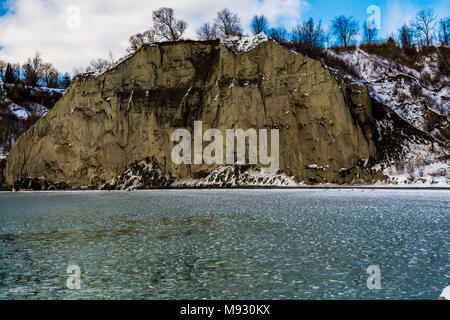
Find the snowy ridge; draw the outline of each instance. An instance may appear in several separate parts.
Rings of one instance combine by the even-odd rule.
[[[111,64],[106,68],[102,70],[99,70],[91,72],[85,73],[86,75],[90,75],[99,76],[104,74],[114,69],[124,62],[126,61],[136,54],[138,52],[134,52],[129,54],[128,54],[120,58],[116,61]]]
[[[254,49],[260,44],[269,40],[269,38],[263,31],[257,35],[246,37],[232,37],[221,39],[221,43],[233,52],[235,53],[242,52],[248,52]]]
[[[240,52],[248,52],[254,49],[260,44],[269,40],[269,38],[263,31],[259,34],[254,36],[242,37],[238,36],[225,38],[220,39],[221,43],[233,52],[235,53]],[[100,76],[114,69],[135,55],[139,50],[138,51],[130,53],[120,58],[102,70],[99,70],[82,73],[78,75],[79,79],[85,79],[91,76]],[[158,44],[158,42],[155,42],[144,45],[143,47],[153,46]]]

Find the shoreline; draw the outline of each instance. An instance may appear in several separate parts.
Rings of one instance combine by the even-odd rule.
[[[237,187],[222,188],[218,187],[181,187],[145,189],[133,190],[109,190],[87,189],[78,189],[56,190],[30,190],[8,191],[0,191],[0,194],[5,193],[41,193],[68,192],[66,193],[75,192],[100,192],[104,193],[123,192],[136,192],[159,191],[192,190],[236,190],[272,190],[276,191],[281,190],[353,190],[351,189],[360,190],[406,190],[411,191],[415,190],[450,191],[450,187],[436,187],[428,186],[430,187],[416,186],[343,186],[288,186],[284,187],[268,186],[239,186]]]

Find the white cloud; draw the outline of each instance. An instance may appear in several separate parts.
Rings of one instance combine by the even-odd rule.
[[[63,71],[71,72],[73,68],[87,65],[92,58],[102,57],[106,58],[110,49],[117,58],[124,54],[129,36],[146,29],[152,25],[152,11],[163,6],[174,8],[177,17],[185,20],[190,24],[186,37],[195,38],[195,31],[202,23],[213,20],[217,11],[225,7],[229,8],[239,14],[246,30],[251,17],[255,14],[265,14],[274,25],[281,17],[285,26],[290,27],[301,18],[301,14],[307,6],[306,1],[296,0],[221,0],[217,1],[203,0],[182,1],[178,0],[74,0],[10,0],[8,5],[15,12],[0,18],[0,46],[4,47],[0,52],[0,59],[13,62],[23,62],[36,50],[42,53],[45,60],[53,62],[57,68]],[[81,28],[77,30],[69,30],[67,23],[70,17],[66,10],[72,5],[77,5],[81,10]]]

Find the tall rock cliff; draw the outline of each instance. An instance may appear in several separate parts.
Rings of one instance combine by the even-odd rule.
[[[142,169],[147,171],[146,183],[140,182],[135,187],[149,188],[175,185],[190,179],[207,179],[211,173],[220,169],[218,165],[173,165],[170,152],[176,143],[171,141],[171,133],[178,128],[193,130],[193,121],[203,121],[203,131],[214,127],[225,133],[225,129],[265,129],[278,128],[280,132],[280,174],[298,182],[313,183],[344,183],[342,171],[367,161],[376,151],[374,142],[371,100],[365,88],[357,85],[346,85],[335,78],[332,72],[319,62],[285,49],[272,40],[261,38],[258,44],[251,46],[234,43],[223,44],[219,41],[196,42],[192,41],[154,44],[143,48],[108,71],[100,75],[86,74],[77,77],[67,92],[54,108],[19,139],[9,154],[5,172],[7,183],[21,188],[38,178],[46,187],[53,183],[73,188],[92,187],[117,188],[120,181]],[[369,175],[360,179],[370,181],[374,177]]]

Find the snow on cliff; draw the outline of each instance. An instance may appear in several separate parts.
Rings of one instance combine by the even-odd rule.
[[[448,85],[441,85],[440,83],[449,83],[450,79],[446,77],[436,84],[425,84],[420,80],[424,74],[429,73],[433,79],[437,72],[438,67],[433,57],[426,57],[423,62],[424,67],[421,73],[416,70],[401,64],[392,62],[370,54],[360,49],[350,52],[336,53],[330,51],[331,54],[336,55],[352,66],[358,73],[362,79],[363,83],[368,86],[372,97],[376,99],[381,103],[388,106],[393,110],[403,119],[423,131],[428,131],[425,121],[428,109],[438,115],[446,116],[450,116],[450,89]],[[429,132],[438,139],[442,139],[437,132]]]
[[[449,125],[450,103],[450,88],[446,84],[450,83],[450,79],[446,77],[441,78],[439,82],[422,83],[423,73],[429,73],[434,80],[438,71],[437,57],[425,57],[423,61],[423,69],[421,73],[404,65],[390,61],[368,53],[360,49],[354,51],[338,53],[330,52],[342,59],[354,68],[361,78],[354,80],[367,86],[372,97],[380,103],[389,107],[405,121],[423,132],[427,132],[436,139],[445,144],[447,140],[445,133]],[[400,151],[401,159],[389,159],[373,168],[383,170],[384,174],[390,177],[393,184],[414,184],[439,186],[449,186],[450,182],[449,150],[436,142],[417,141],[406,133],[401,133],[405,141]],[[390,118],[380,121],[376,121],[376,128],[381,136],[391,135],[391,128],[396,125]],[[438,119],[434,125],[430,124],[429,116]]]
[[[240,52],[248,52],[254,49],[260,44],[269,40],[269,38],[263,31],[257,35],[246,37],[233,37],[225,38],[221,39],[221,43],[235,53]]]

